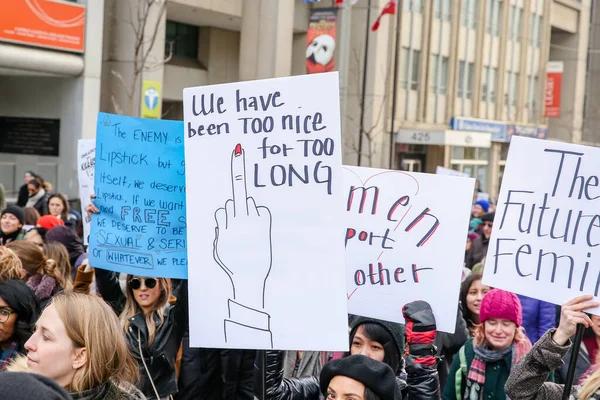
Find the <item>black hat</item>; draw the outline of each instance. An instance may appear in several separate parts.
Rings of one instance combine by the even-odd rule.
[[[324,366],[321,372],[320,379],[320,384],[321,392],[326,396],[329,385],[332,379],[337,376],[345,376],[362,383],[373,392],[382,400],[393,400],[396,398],[397,386],[395,375],[391,368],[387,364],[372,359],[363,355],[354,355],[347,357],[331,361]]]
[[[56,382],[44,376],[26,372],[2,372],[0,375],[0,397],[5,398],[4,395],[8,396],[11,400],[26,400],[33,399],[56,400],[71,400],[71,396]]]
[[[491,212],[491,213],[486,214],[481,218],[483,222],[494,222],[495,212]]]
[[[19,220],[21,224],[24,224],[25,218],[24,210],[20,207],[12,205],[8,206],[4,211],[3,209],[1,216],[5,215],[6,214],[11,214],[15,216]]]
[[[356,332],[359,326],[367,323],[371,323],[376,324],[380,326],[386,330],[392,337],[397,348],[398,353],[400,359],[404,352],[405,342],[405,338],[404,325],[388,321],[385,321],[373,318],[359,316],[353,319],[352,327],[350,333],[350,339],[352,339]]]

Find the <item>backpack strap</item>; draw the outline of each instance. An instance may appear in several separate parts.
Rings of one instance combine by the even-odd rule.
[[[455,379],[455,384],[456,400],[462,400],[462,384],[463,374],[466,378],[468,369],[467,366],[465,350],[465,345],[459,350],[458,357],[459,355],[460,367],[456,372]]]

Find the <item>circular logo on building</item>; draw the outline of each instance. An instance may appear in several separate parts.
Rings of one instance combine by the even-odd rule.
[[[145,90],[144,94],[144,98],[145,106],[150,110],[152,110],[156,108],[158,104],[159,96],[159,92],[154,87],[150,87]]]
[[[467,144],[471,144],[473,141],[473,140],[472,136],[468,135],[465,137],[465,141]]]

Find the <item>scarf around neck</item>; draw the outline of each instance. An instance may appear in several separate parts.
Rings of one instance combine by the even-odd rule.
[[[0,351],[0,371],[4,371],[11,360],[18,355],[18,345],[16,342],[12,342],[4,351]]]
[[[482,395],[482,389],[485,382],[486,364],[489,362],[495,362],[501,360],[510,354],[512,355],[511,366],[511,370],[522,357],[530,350],[532,346],[529,340],[526,339],[520,342],[513,341],[512,347],[502,350],[492,350],[484,346],[479,346],[473,345],[475,356],[469,368],[467,386],[464,399],[480,399]]]
[[[34,207],[37,202],[43,197],[44,197],[46,193],[45,189],[41,188],[36,194],[28,198],[28,200],[26,204],[26,207]]]

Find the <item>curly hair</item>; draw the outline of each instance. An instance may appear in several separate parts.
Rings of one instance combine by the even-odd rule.
[[[17,255],[9,248],[0,245],[0,280],[21,279],[24,274],[24,270],[21,261]]]

